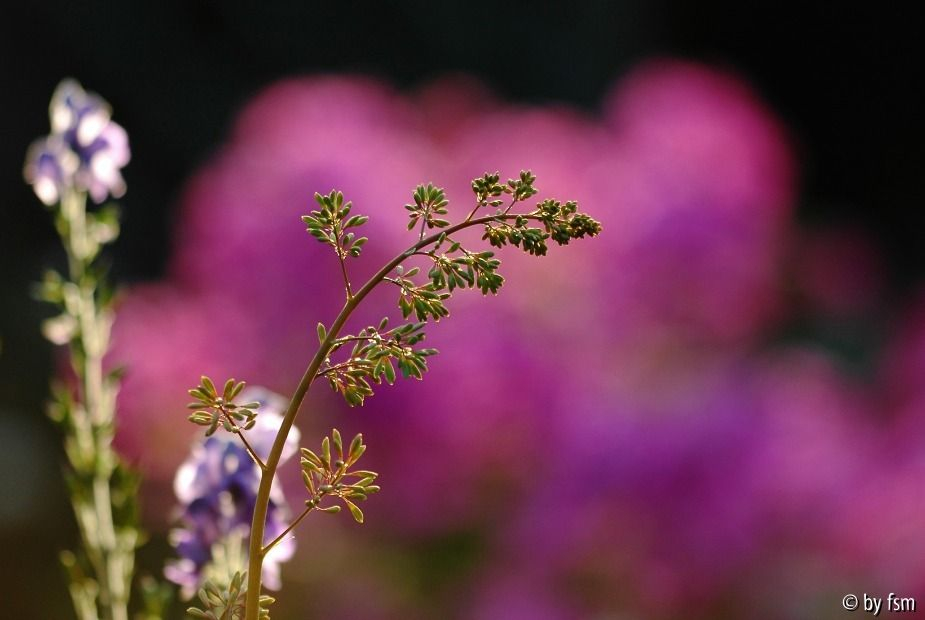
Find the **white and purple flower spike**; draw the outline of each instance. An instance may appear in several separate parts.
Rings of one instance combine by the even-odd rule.
[[[131,160],[127,134],[121,126],[111,120],[110,106],[97,95],[84,91],[77,81],[68,79],[61,82],[53,95],[49,110],[52,131],[50,135],[33,143],[28,152],[24,172],[25,180],[31,184],[40,200],[47,205],[57,203],[66,189],[88,192],[95,203],[102,203],[108,196],[121,197],[126,189],[120,170]]]

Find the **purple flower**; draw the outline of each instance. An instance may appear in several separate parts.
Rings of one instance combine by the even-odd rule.
[[[120,171],[128,162],[130,157],[127,134],[123,128],[111,120],[110,106],[96,94],[85,92],[75,80],[64,80],[56,89],[49,108],[52,133],[47,137],[37,140],[29,149],[23,174],[41,201],[49,206],[58,201],[66,188],[87,191],[95,202],[100,203],[109,195],[119,197],[125,192],[125,184]]]
[[[861,522],[874,531],[872,515],[894,517],[883,503],[867,509],[850,528],[845,517],[856,513],[842,498],[858,503],[854,489],[878,470],[863,444],[875,433],[855,395],[823,357],[799,349],[742,363],[711,378],[713,386],[674,404],[642,409],[637,403],[603,402],[592,396],[575,398],[572,405],[582,414],[563,419],[556,442],[544,446],[545,461],[534,472],[538,484],[517,509],[505,506],[508,517],[498,528],[472,608],[464,617],[545,618],[521,601],[548,599],[542,609],[551,617],[604,617],[619,612],[635,618],[717,618],[730,595],[753,612],[742,617],[790,618],[776,600],[751,591],[763,573],[786,574],[787,562],[796,562],[804,571],[820,565],[832,581],[844,542],[830,542],[833,530],[846,530],[858,540],[883,542],[883,536],[859,536]],[[905,518],[922,503],[917,499],[905,503]],[[893,484],[882,496],[898,497],[900,484]],[[813,558],[825,540],[828,547]]]
[[[24,175],[28,183],[32,184],[35,192],[39,199],[46,205],[51,205],[57,202],[66,187],[74,176],[80,165],[79,158],[68,146],[60,136],[51,135],[34,142],[28,150]]]
[[[182,586],[184,596],[190,597],[200,585],[204,570],[213,558],[213,547],[236,535],[246,539],[248,535],[260,480],[259,470],[239,440],[234,435],[219,433],[194,446],[192,454],[178,469],[174,482],[174,489],[182,507],[181,519],[182,527],[173,531],[171,541],[180,559],[169,564],[164,571],[167,578]],[[257,424],[247,434],[258,452],[265,458],[282,420],[279,412],[285,403],[279,396],[261,388],[250,388],[241,394],[242,401],[259,401],[262,405]],[[291,558],[295,550],[295,540],[290,538],[281,542],[269,552],[264,563],[263,579],[266,587],[277,590],[280,586],[280,563]],[[288,525],[291,515],[279,484],[274,483],[267,519],[266,537],[271,540],[283,532]],[[298,429],[293,429],[288,438],[283,455],[283,461],[296,451],[299,439]]]

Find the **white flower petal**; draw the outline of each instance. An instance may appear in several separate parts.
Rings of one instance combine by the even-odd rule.
[[[35,181],[33,187],[38,198],[46,205],[50,206],[56,203],[59,198],[59,193],[57,185],[50,179],[46,178],[42,178]]]
[[[109,121],[109,113],[102,109],[95,109],[86,113],[80,118],[77,129],[76,135],[78,143],[82,146],[88,146],[100,136]]]

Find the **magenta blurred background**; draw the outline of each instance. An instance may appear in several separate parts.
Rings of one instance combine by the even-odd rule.
[[[879,258],[861,230],[802,230],[793,218],[799,172],[791,134],[741,77],[706,65],[665,58],[642,62],[614,85],[597,116],[563,106],[511,105],[471,78],[445,78],[408,93],[368,78],[344,76],[293,78],[269,86],[244,107],[220,149],[193,175],[180,198],[167,277],[123,292],[112,359],[128,366],[121,399],[119,448],[145,472],[146,525],[163,533],[173,474],[198,432],[181,424],[186,389],[202,374],[240,377],[288,394],[313,352],[315,322],[331,322],[343,296],[335,258],[306,234],[297,218],[312,208],[311,193],[338,188],[370,219],[368,250],[353,268],[359,280],[409,243],[402,207],[419,181],[444,184],[456,219],[472,208],[469,180],[487,170],[510,176],[530,167],[543,197],[573,198],[605,225],[604,234],[538,260],[514,251],[502,257],[508,283],[496,299],[465,292],[453,297],[450,318],[429,329],[429,341],[441,350],[425,380],[382,390],[361,409],[351,410],[319,383],[298,420],[307,444],[333,426],[367,436],[367,466],[381,471],[383,492],[368,502],[366,526],[314,516],[298,531],[299,552],[285,568],[280,617],[565,619],[574,618],[835,618],[844,593],[891,591],[912,597],[925,587],[925,500],[919,491],[925,475],[921,377],[925,348],[925,314],[906,309],[872,382],[859,382],[826,350],[778,337],[796,313],[832,322],[858,319],[883,302]],[[354,321],[355,329],[394,311],[393,291],[379,291]],[[297,504],[300,491],[295,471],[287,471],[287,491]]]
[[[1,122],[0,189],[7,215],[0,230],[0,447],[0,616],[23,620],[73,617],[56,554],[77,540],[61,476],[61,438],[42,413],[50,377],[62,363],[38,331],[52,310],[30,299],[29,288],[46,267],[63,265],[51,223],[20,174],[27,145],[47,130],[47,100],[59,80],[70,75],[108,100],[132,141],[121,237],[108,253],[120,292],[112,364],[126,364],[117,447],[146,476],[141,495],[149,541],[138,553],[140,571],[159,573],[172,554],[167,532],[178,524],[172,477],[200,434],[185,419],[186,390],[203,374],[243,379],[289,395],[314,351],[316,322],[330,323],[342,300],[339,269],[333,253],[306,234],[299,217],[313,208],[312,193],[340,188],[370,220],[364,256],[351,267],[359,281],[411,242],[404,205],[418,182],[446,187],[453,219],[472,209],[471,178],[497,169],[505,180],[527,167],[537,175],[541,198],[573,199],[604,224],[604,233],[537,259],[510,248],[500,254],[507,283],[496,298],[463,291],[450,300],[451,317],[429,328],[428,343],[440,349],[424,382],[402,381],[351,410],[322,383],[313,389],[298,421],[304,445],[313,446],[333,427],[366,435],[368,467],[381,472],[382,492],[367,502],[363,527],[344,516],[313,515],[299,528],[297,556],[282,566],[284,590],[273,617],[373,620],[825,620],[843,617],[842,596],[925,596],[925,246],[921,241],[925,136],[915,122],[925,102],[915,79],[923,70],[919,22],[892,5],[691,3],[598,0],[518,6],[487,2],[306,3],[284,0],[252,6],[203,0],[98,4],[52,1],[9,4],[0,23]],[[397,310],[394,291],[382,288],[350,325],[355,330]],[[281,475],[292,507],[303,498],[295,463]]]

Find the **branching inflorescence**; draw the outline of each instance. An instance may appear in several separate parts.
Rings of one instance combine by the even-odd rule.
[[[206,584],[199,595],[209,610],[191,609],[193,616],[253,619],[269,617],[266,605],[273,600],[261,596],[263,560],[311,511],[338,513],[344,505],[359,524],[365,519],[357,503],[379,490],[376,472],[353,468],[366,448],[359,434],[346,447],[337,429],[322,441],[319,453],[302,447],[300,460],[306,491],[305,509],[279,534],[266,541],[268,512],[274,477],[301,405],[311,385],[320,378],[352,406],[362,405],[376,385],[395,383],[398,377],[422,379],[435,349],[422,347],[427,323],[450,316],[446,301],[459,289],[478,289],[483,295],[496,294],[506,281],[498,271],[500,263],[492,249],[468,247],[457,234],[469,228],[482,228],[482,241],[494,249],[512,245],[535,257],[547,255],[549,240],[564,246],[572,240],[595,236],[602,230],[599,223],[579,210],[576,202],[543,201],[527,212],[514,209],[537,193],[535,176],[528,170],[502,184],[499,174],[486,174],[471,181],[476,203],[465,219],[455,224],[446,218],[449,202],[443,189],[430,184],[417,186],[405,208],[409,213],[408,230],[417,230],[417,240],[356,289],[350,283],[348,261],[360,255],[367,240],[356,232],[369,218],[355,213],[340,191],[314,195],[319,208],[302,218],[309,234],[333,249],[339,261],[346,299],[343,308],[330,325],[317,324],[319,346],[290,400],[266,459],[249,446],[246,433],[260,413],[259,403],[235,403],[241,384],[229,379],[220,391],[206,376],[190,393],[196,400],[191,420],[212,434],[221,428],[240,437],[261,475],[248,543],[246,581],[242,573],[235,573],[226,585]],[[394,326],[387,317],[352,334],[340,334],[355,309],[380,282],[396,286],[401,322]]]

